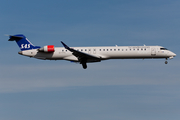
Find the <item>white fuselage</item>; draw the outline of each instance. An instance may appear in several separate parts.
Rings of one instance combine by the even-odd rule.
[[[80,51],[84,53],[98,57],[100,60],[115,59],[137,59],[156,58],[172,58],[177,55],[176,54],[160,46],[115,46],[109,47],[103,46],[105,47],[73,47],[73,49]],[[68,50],[63,47],[55,47],[55,51],[50,53],[40,52],[37,49],[27,50],[19,52],[19,54],[25,55],[26,56],[33,57],[38,59],[49,60],[65,60],[78,62],[78,58],[73,55],[71,51]],[[93,61],[90,60],[86,62],[100,62],[98,61]]]

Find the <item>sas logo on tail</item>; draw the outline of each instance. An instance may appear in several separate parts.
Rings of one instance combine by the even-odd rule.
[[[30,48],[30,44],[21,44],[21,49],[26,48],[24,49]]]

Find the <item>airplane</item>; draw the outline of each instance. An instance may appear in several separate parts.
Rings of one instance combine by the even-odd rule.
[[[38,46],[34,46],[23,34],[18,34],[16,35],[9,35],[9,41],[16,41],[16,42],[21,50],[22,51],[18,52],[21,56],[22,55],[39,59],[46,60],[65,60],[75,62],[82,64],[82,66],[85,70],[87,67],[87,63],[97,62],[101,62],[102,60],[115,59],[153,59],[164,58],[166,59],[165,64],[169,63],[167,62],[168,58],[170,59],[175,58],[176,54],[165,48],[161,46],[145,46],[147,45],[141,46],[112,46],[92,47],[71,47],[67,46],[64,42],[60,41],[64,47],[54,47],[54,45],[49,45],[42,47]]]

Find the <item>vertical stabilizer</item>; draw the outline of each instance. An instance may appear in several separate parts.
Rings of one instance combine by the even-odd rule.
[[[16,41],[16,42],[21,50],[21,51],[35,49],[41,48],[38,46],[34,46],[24,35],[20,34],[12,36],[8,36],[10,37],[9,41]]]

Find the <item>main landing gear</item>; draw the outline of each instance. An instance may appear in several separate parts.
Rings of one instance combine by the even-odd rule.
[[[88,68],[87,67],[87,64],[85,63],[81,63],[84,69]]]
[[[80,64],[82,64],[82,66],[85,70],[87,67],[87,59],[86,58],[82,58],[80,61]]]

